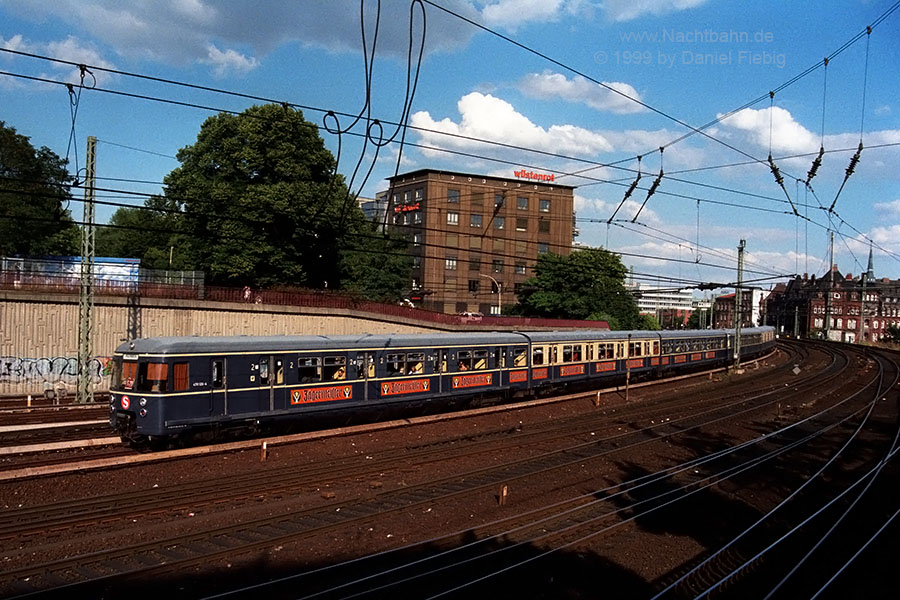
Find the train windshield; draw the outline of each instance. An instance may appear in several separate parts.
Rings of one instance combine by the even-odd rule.
[[[167,392],[168,370],[168,364],[164,363],[159,363],[141,362],[139,365],[136,390],[146,392]]]
[[[133,390],[138,374],[138,364],[136,360],[124,360],[120,357],[115,357],[113,361],[113,368],[111,382],[112,386],[127,390]]]

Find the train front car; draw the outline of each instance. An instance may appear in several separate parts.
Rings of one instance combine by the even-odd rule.
[[[110,387],[110,411],[109,418],[112,429],[125,441],[140,443],[166,435],[162,408],[163,400],[170,387],[170,364],[163,355],[152,354],[147,346],[148,340],[134,340],[118,346],[113,358],[114,366]],[[176,379],[180,376],[176,371],[173,375]]]

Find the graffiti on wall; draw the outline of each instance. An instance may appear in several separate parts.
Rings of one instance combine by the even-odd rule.
[[[39,383],[54,384],[59,382],[76,384],[78,376],[78,357],[31,358],[11,357],[0,357],[0,383],[28,383],[35,384]],[[113,362],[111,357],[95,357],[87,365],[93,384],[99,384],[103,378],[111,373]]]

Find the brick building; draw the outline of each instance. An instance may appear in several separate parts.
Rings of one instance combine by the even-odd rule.
[[[565,256],[571,252],[574,234],[574,187],[554,183],[552,175],[524,173],[526,180],[423,169],[389,178],[388,225],[394,231],[403,231],[413,242],[414,266],[410,284],[416,304],[425,308],[450,313],[469,311],[497,315],[500,305],[513,305],[521,285],[530,275],[539,255],[548,251]]]
[[[859,341],[877,341],[885,337],[889,326],[900,326],[900,281],[893,281],[887,278],[875,279],[872,267],[872,258],[870,252],[868,272],[856,277],[849,273],[842,275],[835,264],[830,274],[820,278],[804,274],[775,289],[767,299],[768,311],[767,323],[776,327],[779,333],[804,337],[825,337],[832,340],[853,343]]]

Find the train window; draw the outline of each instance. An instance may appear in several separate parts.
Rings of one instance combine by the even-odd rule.
[[[586,359],[589,361],[593,360],[594,356],[594,345],[589,343],[586,347],[586,351],[587,355]]]
[[[578,362],[582,360],[582,346],[580,345],[573,346],[572,361]]]
[[[189,389],[189,364],[186,362],[181,362],[173,364],[173,391],[184,391]]]
[[[276,359],[274,367],[275,380],[275,384],[279,385],[284,383],[284,376],[283,361],[280,359]]]
[[[533,366],[540,365],[544,364],[544,349],[541,347],[533,347],[532,364]]]
[[[222,388],[224,381],[224,365],[222,360],[212,360],[211,372],[212,386],[215,388]]]
[[[323,371],[325,380],[343,380],[347,378],[346,367],[346,356],[326,356],[323,360]]]
[[[657,340],[652,343],[652,354],[655,355],[659,355],[660,351],[660,344]]]
[[[564,345],[562,354],[563,356],[563,362],[571,362],[573,359],[573,347],[570,345]]]
[[[112,381],[119,381],[125,390],[129,390],[134,387],[134,383],[137,378],[138,364],[136,361],[126,361],[121,364],[121,372],[119,377],[114,377]],[[115,362],[117,369],[118,367],[118,361]]]
[[[629,342],[628,357],[637,357],[642,356],[641,350],[642,344],[639,342]]]
[[[259,359],[258,363],[259,379],[259,385],[268,385],[269,381],[269,357],[264,357]]]
[[[138,384],[137,391],[162,392],[167,391],[168,368],[168,364],[162,363],[141,363],[139,369]]]
[[[388,354],[386,357],[386,373],[389,377],[401,375],[403,374],[405,366],[405,354]]]
[[[473,353],[474,356],[473,361],[475,370],[482,370],[487,368],[488,364],[488,351],[484,350],[478,350]]]
[[[457,370],[461,371],[472,370],[472,352],[468,351],[460,351],[458,354]]]
[[[558,351],[559,347],[557,346],[553,346],[551,352],[551,363],[555,363],[554,364],[558,362]]]
[[[408,374],[415,375],[424,373],[425,353],[407,353],[406,372]]]
[[[615,343],[616,349],[616,358],[624,358],[625,345],[624,342],[620,342],[616,344]]]
[[[440,372],[444,373],[448,371],[448,352],[444,349],[441,353],[441,357]]]
[[[321,381],[320,360],[316,357],[298,357],[297,361],[298,373],[298,381],[301,383],[312,383]]]
[[[521,367],[526,366],[527,358],[527,349],[524,348],[520,349],[514,349],[514,358],[513,363],[514,367]]]

